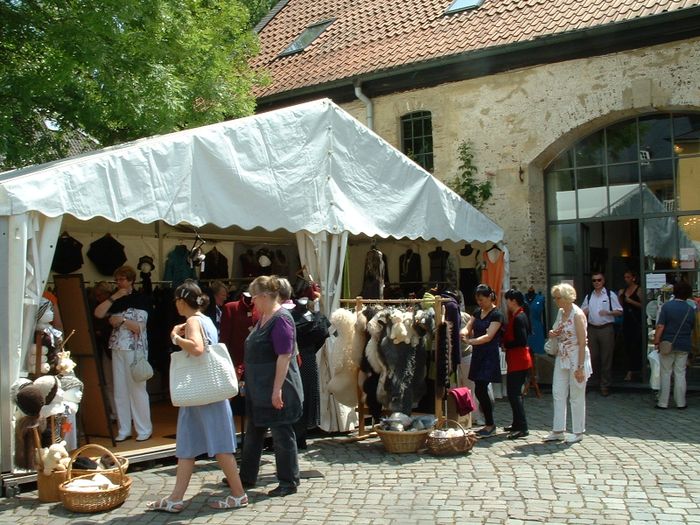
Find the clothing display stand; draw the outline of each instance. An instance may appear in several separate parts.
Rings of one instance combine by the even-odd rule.
[[[354,299],[341,299],[340,302],[347,305],[355,303],[355,312],[361,312],[365,305],[375,304],[384,305],[413,305],[422,303],[424,299],[397,299],[393,300],[385,299],[366,299],[359,296]],[[368,431],[365,425],[365,420],[368,414],[368,410],[364,403],[359,402],[362,398],[363,393],[358,380],[355,380],[355,386],[357,390],[358,400],[358,405],[355,409],[358,415],[358,431],[357,436],[349,439],[355,441],[365,439],[375,434],[374,432]],[[436,384],[434,396],[435,416],[439,421],[445,414],[444,408],[446,393],[444,386]],[[442,301],[442,297],[436,297],[431,300],[435,302],[435,326],[434,328],[435,338],[433,346],[437,347],[437,339],[439,332],[438,327],[443,323]],[[436,350],[435,355],[435,364],[437,367],[438,361],[438,353]],[[360,371],[358,368],[358,377]]]

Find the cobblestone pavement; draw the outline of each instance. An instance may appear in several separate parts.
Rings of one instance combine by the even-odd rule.
[[[528,398],[526,404],[531,427],[530,437],[510,442],[502,431],[494,438],[480,441],[470,455],[454,458],[437,458],[427,454],[387,455],[377,438],[355,443],[339,443],[333,438],[315,438],[301,457],[302,470],[318,470],[324,477],[303,480],[298,493],[284,498],[268,498],[265,493],[275,485],[273,456],[266,454],[258,486],[248,492],[252,503],[246,508],[233,511],[210,510],[206,503],[215,496],[224,496],[220,473],[213,462],[199,462],[187,495],[187,507],[180,515],[144,512],[145,502],[167,493],[174,482],[175,465],[162,465],[131,473],[133,486],[125,505],[109,512],[91,515],[71,514],[59,504],[39,504],[33,491],[0,500],[0,524],[30,525],[106,523],[122,524],[213,523],[403,524],[408,523],[593,523],[597,524],[700,523],[700,395],[690,395],[688,410],[654,410],[650,393],[617,393],[605,399],[594,393],[588,394],[588,430],[583,442],[574,445],[546,444],[541,441],[551,424],[551,397],[547,394],[541,399]],[[505,399],[496,403],[497,425],[509,424],[510,409]]]

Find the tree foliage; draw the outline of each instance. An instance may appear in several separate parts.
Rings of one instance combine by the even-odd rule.
[[[247,115],[253,112],[255,103],[250,89],[262,80],[248,68],[248,61],[257,51],[257,39],[250,29],[248,8],[236,0],[142,0],[135,2],[120,0],[0,0],[0,160],[4,169],[64,157],[67,152],[67,138],[83,132],[104,146]],[[49,131],[44,124],[47,120],[57,124],[59,131]]]
[[[490,180],[485,180],[478,183],[476,179],[477,173],[477,168],[474,163],[474,156],[472,142],[462,141],[458,147],[458,157],[460,162],[456,176],[448,182],[449,187],[459,195],[466,201],[478,209],[492,196],[492,185]]]
[[[248,9],[250,14],[250,22],[252,28],[277,4],[279,0],[242,0]]]

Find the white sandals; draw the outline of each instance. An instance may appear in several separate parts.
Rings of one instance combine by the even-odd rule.
[[[248,498],[246,493],[241,496],[237,497],[231,495],[227,496],[224,500],[216,500],[210,503],[209,506],[214,509],[218,509],[222,510],[227,509],[232,509],[246,507],[248,504]]]
[[[184,501],[182,500],[177,501],[166,498],[162,498],[159,500],[147,502],[146,506],[147,510],[152,511],[157,511],[171,513],[180,513],[184,508]]]

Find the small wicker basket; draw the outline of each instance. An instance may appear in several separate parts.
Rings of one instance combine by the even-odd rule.
[[[126,476],[120,462],[108,449],[95,444],[90,444],[79,448],[71,454],[71,460],[68,466],[66,481],[59,486],[59,490],[63,506],[70,511],[83,513],[102,512],[116,507],[122,504],[128,496],[132,481],[130,477]],[[111,456],[118,468],[117,470],[95,471],[90,474],[73,477],[72,466],[75,458],[88,447],[96,447]],[[67,487],[72,479],[89,478],[99,473],[106,477],[117,486],[111,489],[90,492],[74,491]]]
[[[455,436],[435,436],[432,430],[426,438],[426,447],[431,454],[438,456],[444,456],[462,454],[469,452],[473,447],[477,440],[476,433],[466,430],[457,422],[450,419],[445,419],[436,425],[436,429],[448,428],[451,426],[458,429],[461,433]]]
[[[379,436],[387,452],[392,453],[414,453],[424,446],[429,430],[415,431],[389,431],[383,430],[377,425],[373,428]]]

